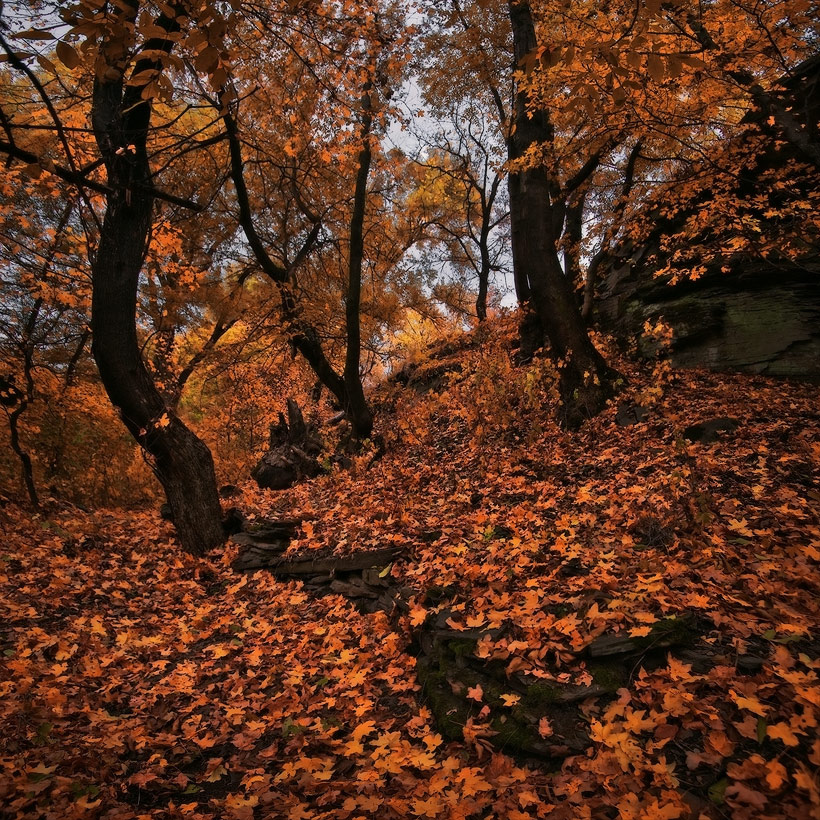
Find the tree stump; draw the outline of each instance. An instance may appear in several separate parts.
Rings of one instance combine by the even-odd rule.
[[[298,481],[317,476],[322,469],[317,459],[323,448],[323,443],[316,426],[305,422],[302,412],[295,400],[290,397],[287,401],[288,420],[280,411],[278,424],[271,425],[269,449],[250,474],[262,489],[280,490],[289,488]]]

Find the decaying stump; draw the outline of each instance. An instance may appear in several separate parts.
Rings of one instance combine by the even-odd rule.
[[[270,448],[253,470],[251,474],[261,488],[279,490],[288,488],[301,479],[316,477],[322,470],[317,458],[322,450],[323,442],[315,425],[306,423],[297,402],[289,397],[287,401],[288,420],[280,411],[278,424],[270,426]]]

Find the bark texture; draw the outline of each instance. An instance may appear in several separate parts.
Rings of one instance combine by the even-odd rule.
[[[199,556],[223,541],[224,537],[212,456],[206,445],[173,414],[151,378],[141,355],[136,330],[136,305],[138,281],[153,215],[154,201],[146,143],[151,115],[151,101],[141,99],[142,86],[127,85],[121,69],[111,62],[108,72],[94,80],[92,119],[95,138],[106,167],[110,189],[97,252],[92,265],[92,350],[105,390],[129,431],[149,455],[152,468],[165,491],[180,542],[185,550]],[[170,49],[170,40],[162,38],[146,43],[145,53]],[[161,67],[150,57],[137,60],[133,74]],[[133,20],[138,10],[138,3],[122,3],[123,24]],[[174,19],[162,16],[156,24],[169,33],[177,27]],[[110,53],[103,43],[103,54]]]
[[[519,300],[530,306],[549,341],[553,357],[559,362],[562,402],[561,421],[572,429],[600,411],[613,392],[614,373],[591,342],[577,306],[570,279],[565,275],[558,256],[557,243],[566,213],[566,195],[550,171],[541,167],[531,167],[510,174],[509,186],[515,277]],[[510,157],[514,160],[522,157],[530,146],[552,142],[554,134],[547,112],[542,109],[529,112],[527,91],[519,86],[515,101],[515,126],[510,145]],[[511,1],[509,5],[516,64],[520,63],[537,45],[532,14],[528,3]]]

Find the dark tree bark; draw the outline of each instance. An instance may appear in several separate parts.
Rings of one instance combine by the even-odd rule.
[[[37,299],[26,324],[23,341],[25,390],[21,390],[14,384],[13,377],[5,378],[0,375],[0,398],[8,419],[11,448],[18,458],[21,465],[23,481],[31,504],[35,509],[39,507],[39,498],[35,483],[32,460],[28,452],[23,448],[19,434],[19,419],[33,400],[34,392],[32,349],[30,337],[43,300]]]
[[[370,92],[368,88],[362,98],[363,115],[362,146],[359,152],[353,210],[350,222],[350,244],[348,264],[348,285],[346,297],[346,354],[344,372],[344,380],[350,417],[355,437],[362,439],[369,437],[373,426],[373,417],[364,395],[360,372],[361,344],[361,325],[360,320],[361,286],[364,245],[363,233],[367,198],[367,183],[372,156],[370,145],[370,134],[372,119]]]
[[[95,138],[107,170],[109,188],[98,248],[92,264],[92,350],[105,390],[130,433],[150,456],[152,467],[165,491],[180,542],[185,550],[199,556],[224,540],[213,461],[207,446],[177,418],[167,405],[148,372],[138,344],[135,319],[138,281],[153,216],[154,198],[151,191],[151,174],[146,145],[152,108],[150,99],[142,100],[142,85],[127,85],[123,73],[112,59],[105,73],[99,71],[93,88],[92,121]],[[140,4],[126,0],[120,4],[123,25],[133,24]],[[153,56],[138,58],[132,76],[162,67]],[[172,40],[163,37],[146,43],[144,52],[170,51]],[[155,24],[168,33],[178,29],[174,19],[162,15]],[[120,52],[103,42],[101,54]]]
[[[531,305],[549,341],[553,358],[559,362],[562,403],[561,421],[572,429],[599,412],[612,394],[616,375],[591,342],[574,297],[571,281],[565,275],[558,256],[557,243],[566,212],[566,205],[556,180],[542,167],[524,169],[510,175],[510,205],[518,294],[529,293]],[[515,125],[510,154],[513,159],[521,157],[531,145],[553,142],[553,128],[544,109],[528,112],[526,90],[518,88],[515,102]],[[532,15],[528,2],[509,2],[516,65],[521,65],[522,61],[537,45]],[[578,175],[575,188],[582,183],[588,164]]]
[[[477,240],[479,252],[479,264],[478,273],[479,285],[476,302],[476,309],[477,317],[480,323],[485,321],[487,317],[487,303],[490,275],[493,269],[490,245],[490,233],[498,223],[493,221],[493,209],[501,179],[499,174],[493,178],[488,190],[486,184],[479,183],[475,184],[480,200],[480,228]]]
[[[510,204],[510,231],[514,286],[517,300],[522,316],[519,326],[520,347],[519,356],[522,362],[530,361],[535,354],[546,342],[545,331],[538,314],[533,307],[531,290],[527,273],[528,264],[524,255],[526,243],[523,233],[526,227],[524,221],[520,217],[522,192],[519,174],[509,173],[507,179]],[[517,158],[514,136],[510,135],[508,139],[508,159],[511,161]]]

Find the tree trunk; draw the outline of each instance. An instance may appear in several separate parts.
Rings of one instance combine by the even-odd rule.
[[[367,196],[367,183],[372,155],[369,141],[372,121],[370,94],[368,87],[362,97],[363,113],[362,146],[358,156],[358,167],[354,198],[354,205],[350,223],[350,247],[348,265],[348,286],[345,306],[347,343],[344,373],[344,380],[348,403],[345,408],[349,413],[354,435],[360,439],[368,438],[372,431],[373,417],[364,395],[360,372],[361,344],[361,329],[360,314],[362,269],[364,250],[363,230]]]
[[[555,198],[556,187],[543,167],[523,169],[510,175],[510,212],[514,243],[514,261],[517,287],[521,293],[520,281],[526,281],[531,297],[531,304],[549,340],[553,358],[559,362],[562,405],[560,416],[562,423],[572,428],[598,413],[612,394],[615,374],[607,365],[590,340],[575,300],[570,280],[564,275],[557,249],[556,223],[560,212],[562,223],[566,203]],[[546,111],[527,112],[527,92],[519,88],[516,94],[512,157],[521,157],[532,144],[552,142],[553,132]],[[509,7],[513,34],[515,59],[517,66],[537,45],[529,3],[510,0]]]
[[[538,350],[544,346],[546,338],[539,316],[533,308],[531,291],[527,274],[527,264],[522,255],[526,244],[522,232],[526,226],[515,211],[516,204],[521,202],[521,185],[518,173],[511,173],[507,176],[510,205],[510,231],[514,284],[517,299],[522,316],[519,326],[519,357],[522,362],[530,361]],[[508,139],[508,159],[511,161],[517,158],[514,136],[510,135]]]
[[[479,323],[486,321],[487,315],[488,282],[489,274],[489,268],[485,269],[482,261],[482,267],[479,276],[479,287],[476,300],[476,313]]]
[[[17,406],[11,411],[7,409],[10,434],[10,446],[20,460],[25,487],[33,508],[39,508],[39,499],[34,478],[33,465],[29,453],[24,450],[20,441],[18,423],[21,416],[33,401],[35,388],[33,373],[34,367],[34,348],[33,335],[43,302],[42,298],[37,298],[27,319],[23,331],[21,342],[24,364],[25,391],[18,390],[13,384],[13,380],[0,379],[0,389],[6,398],[3,406],[12,406],[16,399]],[[46,263],[46,270],[50,262],[50,258]]]
[[[121,73],[117,79],[97,78],[94,83],[92,117],[95,138],[105,163],[112,192],[108,195],[98,248],[92,264],[92,350],[105,390],[130,433],[151,457],[151,466],[165,491],[180,542],[185,550],[199,556],[224,541],[213,459],[206,445],[176,417],[168,407],[149,374],[139,348],[136,327],[136,306],[138,281],[153,215],[153,197],[149,190],[150,170],[146,146],[151,113],[151,100],[141,100],[142,86],[126,85]],[[153,59],[138,59],[132,74],[161,67]],[[147,42],[146,51],[169,47],[170,39]],[[176,27],[174,21],[161,17],[157,24],[168,32]],[[124,18],[134,17],[137,5],[122,5]],[[106,77],[114,75],[112,64]]]
[[[21,464],[23,479],[30,502],[34,508],[39,508],[39,499],[34,478],[32,461],[28,453],[23,449],[19,439],[18,422],[20,416],[28,403],[22,402],[15,410],[9,414],[10,446],[17,456]]]
[[[564,271],[574,290],[582,283],[581,255],[583,236],[583,220],[587,190],[587,186],[583,185],[573,193],[566,211],[566,222],[563,239]]]
[[[487,302],[489,286],[489,279],[492,265],[490,256],[489,241],[490,220],[492,215],[485,207],[482,213],[482,225],[479,240],[480,264],[479,273],[479,284],[476,302],[476,312],[479,323],[484,322],[487,317]]]

